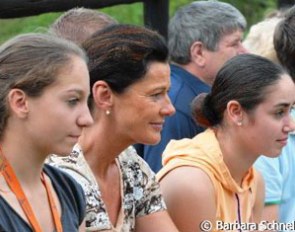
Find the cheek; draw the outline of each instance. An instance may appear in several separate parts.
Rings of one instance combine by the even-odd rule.
[[[234,48],[230,49],[227,53],[227,59],[230,59],[237,55],[238,55],[238,50]]]
[[[274,137],[279,133],[281,133],[283,125],[284,124],[280,121],[270,116],[262,116],[259,120],[258,119],[254,125],[254,130],[256,131],[257,135],[255,136],[259,138],[259,136],[264,137],[266,138],[264,139],[270,139]]]
[[[130,111],[139,116],[145,117],[146,115],[150,114],[154,111],[157,106],[154,102],[152,102],[149,100],[146,99],[141,101],[140,100],[136,100],[138,101],[132,103],[132,105],[129,105]]]
[[[68,110],[65,106],[61,107],[55,109],[57,110],[53,112],[53,111],[48,112],[43,120],[48,126],[48,130],[54,131],[54,130],[58,131],[62,131],[66,129],[66,128],[70,129],[74,127],[76,123],[77,119],[77,112],[72,110]]]

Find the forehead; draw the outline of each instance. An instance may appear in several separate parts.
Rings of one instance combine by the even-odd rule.
[[[147,71],[145,75],[147,78],[151,76],[151,77],[160,73],[164,75],[170,74],[170,67],[168,63],[166,62],[151,62],[148,66]]]
[[[147,71],[143,78],[139,81],[135,83],[141,84],[146,83],[150,83],[165,82],[170,81],[170,67],[168,63],[158,62],[151,62],[148,66]]]
[[[224,43],[231,42],[236,40],[240,41],[243,37],[243,33],[244,33],[241,29],[238,29],[234,30],[228,33],[222,35],[220,39],[219,43]]]
[[[295,101],[295,86],[293,81],[289,75],[285,74],[283,74],[274,84],[267,87],[266,87],[264,95],[264,102],[268,102],[274,105],[282,103],[283,104],[293,104]]]
[[[127,92],[130,90],[134,91],[147,92],[162,88],[166,89],[170,87],[170,67],[168,63],[158,62],[154,62],[150,63],[147,69],[147,71],[143,78],[142,78],[134,83],[128,87]]]
[[[90,89],[89,82],[89,74],[86,62],[81,58],[79,57],[75,57],[75,56],[70,58],[68,62],[68,63],[57,72],[54,83],[53,83],[52,87],[65,87],[71,85],[76,85],[80,88],[85,88],[86,86]]]

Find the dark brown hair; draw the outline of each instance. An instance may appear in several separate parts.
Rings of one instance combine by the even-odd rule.
[[[280,21],[276,27],[274,34],[274,47],[276,51],[277,55],[278,58],[283,67],[285,67],[290,74],[294,81],[295,79],[295,7],[292,7],[286,12],[284,17],[281,22]]]
[[[108,83],[111,89],[118,94],[123,93],[126,88],[143,78],[147,72],[150,63],[155,61],[158,62],[168,62],[168,50],[164,38],[154,31],[140,26],[126,25],[120,24],[118,25],[113,25],[95,33],[92,37],[85,41],[82,45],[88,55],[89,59],[90,87],[92,87],[95,82],[99,80],[103,80]]]
[[[238,101],[244,110],[248,112],[254,110],[257,105],[264,101],[268,87],[277,83],[280,78],[286,73],[282,67],[263,57],[250,54],[242,54],[234,57],[225,63],[225,64],[218,73],[212,88],[211,93],[207,94],[201,94],[194,99],[192,103],[192,112],[195,119],[198,124],[204,127],[210,127],[215,126],[221,123],[223,119],[223,115],[229,101],[234,100]]]
[[[11,89],[16,88],[23,90],[29,97],[37,97],[41,95],[46,87],[55,82],[59,72],[71,64],[73,56],[77,56],[86,61],[87,59],[85,52],[77,45],[69,41],[49,35],[36,33],[32,33],[30,34],[23,34],[9,40],[0,47],[0,130],[0,136],[1,136],[6,126],[6,122],[9,115],[9,107],[6,99]]]

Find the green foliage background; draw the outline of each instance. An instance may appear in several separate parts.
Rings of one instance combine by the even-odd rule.
[[[22,18],[10,19],[0,19],[0,43],[2,43],[6,40],[18,34],[23,33],[41,31],[45,31],[46,29],[61,13],[48,13],[43,15]],[[277,0],[224,0],[224,2],[230,3],[236,7],[244,14],[247,19],[248,27],[262,19],[268,13],[276,8]],[[143,3],[132,3],[134,4],[118,5],[111,7],[100,9],[102,11],[116,18],[119,22],[139,25],[143,25]],[[169,13],[171,17],[177,9],[182,6],[191,2],[191,0],[170,0],[169,5]]]

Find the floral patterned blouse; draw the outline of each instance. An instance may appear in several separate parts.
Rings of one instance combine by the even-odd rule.
[[[125,232],[134,231],[135,227],[135,218],[164,210],[166,209],[166,207],[159,189],[159,186],[155,179],[155,175],[143,159],[137,155],[135,149],[131,146],[120,154],[116,161],[120,170],[121,182],[121,193],[122,205],[116,225],[112,225],[109,218],[103,201],[101,197],[100,189],[90,168],[84,158],[83,153],[79,145],[77,144],[70,155],[66,157],[61,157],[53,155],[49,157],[47,161],[48,163],[65,171],[71,175],[83,188],[86,196],[86,231],[101,231],[105,230],[112,231]]]

